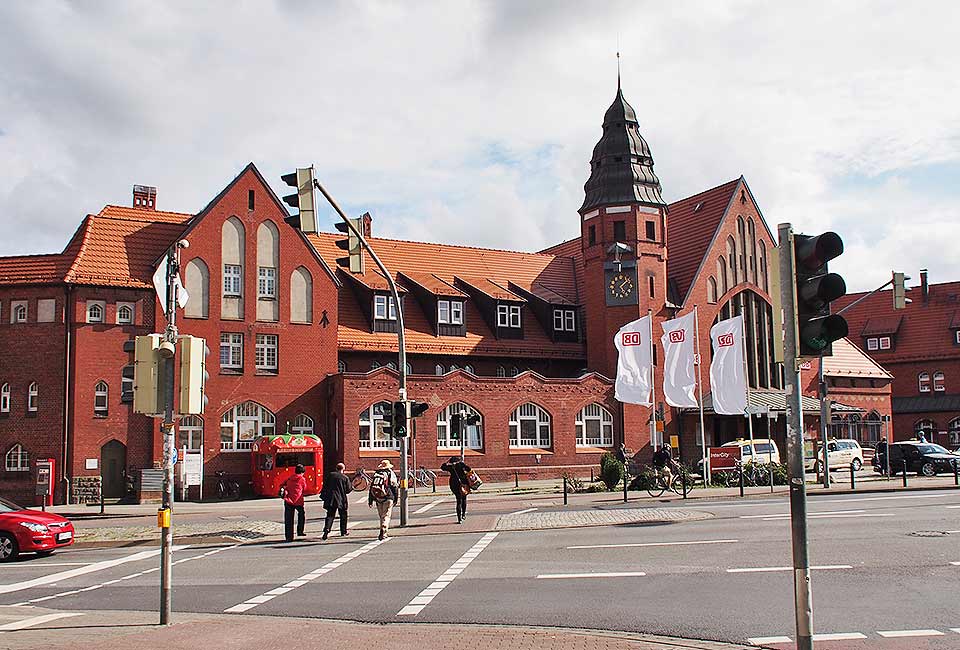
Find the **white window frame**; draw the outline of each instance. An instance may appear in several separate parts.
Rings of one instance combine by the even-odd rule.
[[[275,334],[256,334],[255,339],[255,366],[256,370],[274,372],[278,371],[279,343],[279,337]]]
[[[242,266],[234,264],[223,264],[223,295],[230,297],[238,297],[242,296]]]
[[[445,374],[445,370],[442,364],[436,364],[435,367],[435,375],[437,376],[441,376]]]
[[[960,344],[960,329],[959,329],[955,331],[955,342],[956,344]]]
[[[521,328],[521,307],[512,305],[510,307],[510,328]]]
[[[201,451],[203,446],[203,430],[204,426],[203,419],[196,415],[189,415],[181,418],[177,426],[177,448],[181,450],[184,446],[181,436],[186,439],[186,446],[188,451]]]
[[[133,324],[135,317],[135,307],[134,303],[124,302],[117,303],[116,320],[116,324]],[[125,309],[129,311],[129,317],[125,318],[121,315]]]
[[[571,332],[575,332],[575,310],[567,309],[554,309],[554,329],[561,332],[566,331]]]
[[[302,413],[297,415],[291,428],[292,433],[295,435],[313,435],[314,431],[314,420],[307,414]]]
[[[38,410],[39,387],[37,382],[31,382],[28,387],[27,394],[27,410],[30,412],[37,412]]]
[[[933,392],[945,392],[945,374],[941,371],[936,371],[933,375]]]
[[[396,306],[392,296],[388,296],[381,294],[374,295],[374,318],[378,320],[390,320],[392,321],[397,319]]]
[[[9,383],[3,383],[0,387],[0,413],[9,413],[10,411],[11,395]]]
[[[125,367],[126,368],[130,368],[130,376],[124,375],[122,369],[121,376],[121,401],[124,401],[124,395],[129,395],[129,400],[132,401],[132,396],[134,388],[134,378],[132,373],[134,368],[133,364]]]
[[[499,304],[497,308],[497,323],[498,327],[509,327],[509,305]]]
[[[109,401],[109,389],[108,385],[105,381],[101,380],[95,384],[94,391],[94,415],[106,415],[108,411]]]
[[[450,300],[438,300],[437,307],[437,318],[439,324],[450,324]]]
[[[511,448],[538,448],[545,449],[551,447],[552,438],[551,415],[544,409],[531,401],[516,408],[511,415],[509,423],[509,444]],[[521,432],[526,422],[532,422],[534,429],[534,437],[525,439]]]
[[[931,392],[930,380],[930,376],[927,372],[923,372],[918,374],[918,384],[919,392],[923,393],[927,393]]]
[[[875,337],[867,338],[866,344],[867,342],[867,351],[875,351],[879,349],[879,339]]]
[[[564,325],[563,310],[559,309],[553,309],[554,327],[554,331],[564,331]]]
[[[245,452],[251,449],[253,441],[261,436],[274,434],[276,429],[276,420],[274,414],[264,407],[254,401],[246,401],[235,406],[222,415],[220,424],[221,444],[221,451],[232,452]]]
[[[466,364],[463,369],[467,372],[471,374],[476,374],[475,370],[473,366],[469,364]]]
[[[277,269],[273,267],[268,267],[262,266],[258,268],[258,298],[269,299],[277,299]]]
[[[452,435],[449,425],[451,416],[464,410],[470,415],[476,415],[480,417],[479,425],[468,425],[464,448],[474,450],[481,450],[483,446],[483,415],[468,403],[458,402],[450,405],[438,413],[436,422],[437,428],[437,449],[460,449],[460,439]]]
[[[240,370],[243,368],[243,333],[238,333],[222,332],[220,340],[220,366],[223,369]],[[224,360],[224,352],[225,346],[228,351],[226,362]]]
[[[463,307],[464,305],[463,301],[455,300],[450,300],[450,325],[463,325]]]
[[[342,360],[338,360],[338,373],[343,373],[347,371],[347,366],[346,362]]]
[[[29,472],[30,466],[29,453],[23,448],[22,444],[17,443],[6,452],[5,457],[5,471],[10,472]]]
[[[564,318],[566,327],[566,331],[572,332],[576,332],[576,311],[569,309],[564,311]]]
[[[86,301],[86,323],[105,323],[105,301]],[[98,310],[98,316],[95,316],[95,310]]]
[[[506,377],[507,373],[506,368],[499,364],[496,370],[496,375],[499,379],[500,378]]]
[[[581,447],[611,447],[613,443],[613,418],[611,413],[600,404],[592,403],[582,408],[577,414],[575,423],[576,437],[576,446]],[[594,422],[600,436],[593,436],[588,430]]]
[[[879,337],[879,346],[880,350],[887,350],[891,349],[891,337],[888,336],[884,337]]]
[[[16,301],[11,303],[11,323],[28,323],[28,305],[27,301]]]
[[[400,446],[400,440],[382,432],[382,426],[389,426],[392,404],[387,401],[380,401],[371,405],[359,415],[359,450],[398,450]]]

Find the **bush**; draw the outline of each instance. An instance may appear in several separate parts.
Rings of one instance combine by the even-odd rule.
[[[576,493],[584,491],[584,484],[582,480],[573,476],[565,474],[562,477],[566,479],[569,492]]]
[[[613,491],[624,478],[624,471],[623,464],[618,461],[615,456],[607,452],[602,455],[600,462],[600,479],[606,486],[607,490]]]
[[[629,489],[634,490],[644,490],[653,488],[656,483],[656,474],[651,466],[643,466],[630,482]]]

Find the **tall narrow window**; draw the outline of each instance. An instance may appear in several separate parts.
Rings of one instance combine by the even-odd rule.
[[[520,306],[510,306],[510,328],[521,328],[521,310]]]
[[[945,392],[945,376],[943,372],[938,371],[933,374],[933,390],[936,392]]]
[[[450,302],[450,325],[463,325],[463,302],[454,300]]]
[[[0,387],[0,413],[10,413],[10,387],[9,383],[3,383]]]
[[[290,283],[290,321],[296,323],[312,323],[312,303],[313,291],[312,276],[306,268],[300,266],[292,272]]]
[[[928,373],[924,372],[918,375],[918,380],[919,392],[930,392],[930,377]]]
[[[656,230],[654,221],[645,221],[646,236],[647,240],[654,241],[656,240]]]
[[[243,270],[245,266],[245,231],[242,223],[237,217],[229,217],[223,224],[221,230],[221,257],[223,268],[221,311],[221,318],[241,320],[245,319],[243,299]]]
[[[499,377],[506,377],[506,368],[499,364],[496,370],[496,376]]]
[[[220,350],[220,365],[222,369],[238,370],[242,370],[243,352],[243,337],[242,333],[221,333]]]
[[[186,288],[190,297],[184,310],[184,316],[194,318],[208,318],[209,310],[209,270],[205,262],[199,258],[195,258],[187,262],[185,269]]]
[[[338,371],[339,373],[343,373],[347,371],[347,365],[345,361],[339,359],[338,364]]]
[[[242,268],[240,265],[224,264],[223,296],[232,296],[236,297],[242,295]]]
[[[625,242],[626,240],[625,221],[619,220],[613,222],[614,232],[614,240],[617,242]]]
[[[648,276],[649,294],[650,298],[655,298],[655,279],[652,275]]]
[[[257,229],[257,259],[258,297],[256,313],[257,320],[274,322],[279,320],[278,289],[277,284],[278,280],[277,271],[279,267],[279,232],[276,226],[269,220],[260,224]]]
[[[448,324],[450,321],[450,301],[446,300],[439,300],[437,304],[438,308],[438,323],[443,324]]]
[[[255,204],[255,190],[251,189],[248,192],[248,210],[253,212]]]
[[[26,304],[15,304],[13,308],[13,315],[12,322],[17,323],[26,323],[28,318],[28,313]]]
[[[38,409],[38,400],[39,390],[37,382],[31,382],[28,387],[27,396],[27,410],[30,412],[36,412]]]
[[[435,367],[435,375],[440,376],[441,376],[446,373],[445,372],[444,366],[440,364],[436,364]]]
[[[258,267],[258,298],[276,299],[277,295],[276,276],[276,269],[269,267]]]
[[[94,411],[95,415],[106,415],[108,410],[108,385],[103,380],[96,383],[94,390]]]
[[[588,229],[588,245],[594,245],[596,242],[596,229],[595,225],[590,225]]]
[[[123,368],[121,372],[121,390],[120,401],[124,403],[133,402],[134,372],[134,365],[128,365]]]
[[[260,371],[276,372],[278,368],[278,336],[271,334],[257,334],[255,344],[255,359],[256,369]]]
[[[717,285],[716,281],[713,277],[709,277],[707,285],[707,302],[711,304],[716,304],[718,299],[717,296]]]

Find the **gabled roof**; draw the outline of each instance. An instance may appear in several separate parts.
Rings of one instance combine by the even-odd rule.
[[[407,282],[416,284],[431,293],[437,296],[458,298],[467,297],[467,294],[433,274],[414,271],[409,271],[398,274],[400,278]]]
[[[390,286],[387,278],[378,271],[371,271],[367,270],[365,274],[356,274],[348,272],[342,269],[338,269],[338,274],[342,277],[346,277],[350,280],[372,291],[386,292],[390,292]],[[407,293],[407,290],[398,278],[394,278],[398,293],[403,294]]]
[[[521,283],[512,282],[507,286],[512,292],[516,293],[517,291],[526,292],[547,303],[554,305],[573,306],[579,304],[575,301],[571,300],[544,286],[538,283],[533,283],[530,285],[525,285]]]
[[[843,338],[832,344],[833,351],[832,355],[823,359],[824,376],[866,378],[892,379],[892,375],[887,371],[847,338]]]
[[[497,300],[521,302],[527,302],[525,298],[513,292],[496,282],[487,278],[480,278],[464,277],[457,275],[455,279],[484,294],[493,300]]]

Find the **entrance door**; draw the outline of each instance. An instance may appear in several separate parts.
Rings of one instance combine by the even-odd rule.
[[[126,451],[125,445],[114,439],[101,447],[101,460],[102,486],[104,498],[120,498],[125,495],[126,487],[125,483]]]

